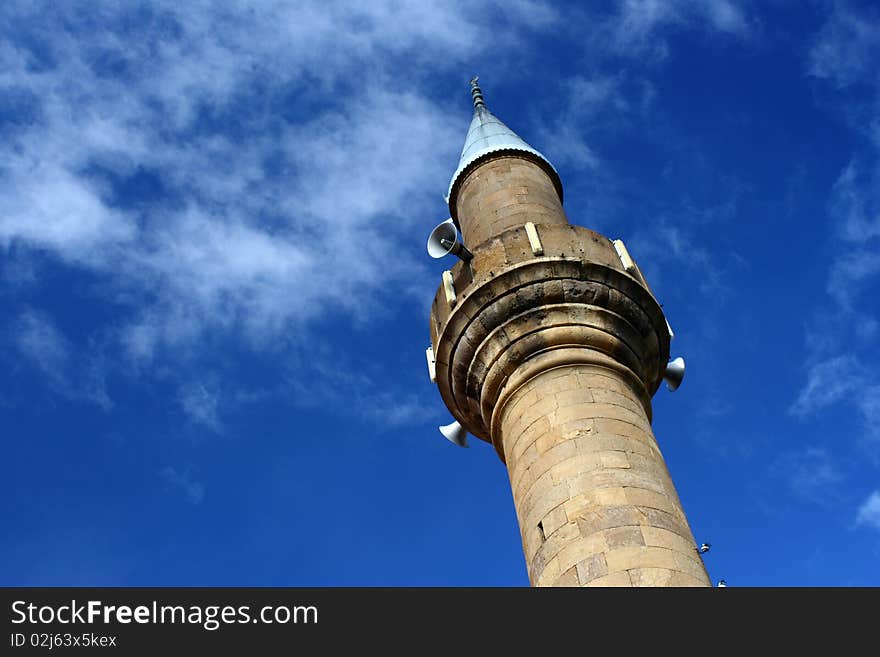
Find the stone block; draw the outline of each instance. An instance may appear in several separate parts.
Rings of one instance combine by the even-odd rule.
[[[590,388],[591,394],[595,402],[606,404],[620,406],[629,410],[634,413],[644,416],[644,410],[640,403],[628,394],[623,394],[617,391],[604,388]]]
[[[634,506],[654,508],[669,513],[673,513],[674,509],[673,504],[666,495],[652,490],[641,488],[630,487],[625,489],[625,495],[626,503]]]
[[[594,437],[598,435],[594,427],[592,418],[582,418],[563,423],[559,425],[560,431],[566,436],[570,438],[583,438]]]
[[[674,558],[677,570],[692,576],[698,579],[703,579],[709,585],[708,576],[704,565],[698,554],[694,550],[691,554],[675,551]]]
[[[648,526],[665,529],[682,537],[692,544],[694,543],[690,530],[676,515],[659,509],[648,507],[637,507],[644,519],[640,524],[644,527]]]
[[[593,555],[603,553],[608,549],[604,535],[600,534],[595,534],[589,537],[581,537],[573,540],[559,550],[556,556],[561,569],[565,570],[584,560],[592,557]]]
[[[535,441],[550,430],[550,424],[546,417],[538,417],[518,433],[509,433],[505,430],[503,434],[503,440],[506,444],[510,444],[510,438],[513,438],[513,446],[512,453],[515,460],[522,458],[522,454],[529,449],[533,449],[537,457],[538,451],[534,444]]]
[[[586,508],[575,518],[581,535],[586,537],[603,530],[621,527],[635,527],[640,526],[640,522],[643,517],[636,507],[622,506],[624,507],[600,507]]]
[[[637,547],[623,547],[606,551],[605,556],[609,571],[624,571],[636,568],[665,568],[673,570],[680,570],[676,561],[674,552],[665,548],[642,546]]]
[[[628,571],[631,580],[634,586],[639,587],[664,587],[669,585],[673,577],[677,571],[665,568],[635,568]]]
[[[577,568],[578,578],[581,584],[585,584],[604,576],[608,574],[607,564],[603,553],[591,555],[592,556],[577,563],[576,568]]]
[[[627,572],[614,572],[604,576],[593,580],[585,584],[586,587],[631,587],[632,583]]]
[[[555,430],[550,430],[538,438],[535,442],[535,446],[539,453],[543,454],[564,443],[569,443],[572,451],[575,447],[574,444],[569,441],[559,432]]]
[[[537,525],[533,526],[524,525],[521,529],[521,533],[524,551],[527,560],[532,559],[544,542],[544,536],[540,529]]]
[[[640,527],[636,526],[624,526],[603,530],[603,534],[609,550],[615,550],[620,548],[644,546],[645,542]]]
[[[576,454],[576,447],[572,441],[568,441],[559,444],[542,454],[527,466],[520,464],[509,467],[512,488],[516,499],[530,489],[532,482],[544,476],[553,469],[553,477],[556,483],[562,483],[562,479],[555,474],[555,468],[566,462]]]
[[[666,495],[663,483],[657,481],[651,473],[638,472],[632,469],[613,468],[611,469],[603,468],[591,474],[592,482],[596,488],[602,488],[615,486],[620,487],[648,490],[664,496]]]
[[[641,433],[637,435],[622,436],[607,433],[603,434],[597,432],[594,440],[596,445],[595,449],[602,451],[624,451],[645,454],[653,458],[657,455],[652,446],[652,442],[647,434]]]
[[[545,564],[543,570],[536,573],[531,568],[529,572],[532,586],[552,586],[554,582],[560,573],[558,558],[553,558]]]
[[[624,451],[604,451],[599,454],[602,466],[605,468],[624,469],[630,469],[631,465]]]
[[[707,579],[693,576],[687,573],[677,572],[673,572],[667,584],[668,587],[702,587],[711,586],[711,583]]]
[[[543,561],[548,562],[556,557],[562,549],[571,544],[579,538],[579,532],[577,526],[573,523],[566,523],[560,527],[550,535],[539,549],[534,558],[540,554]]]
[[[646,545],[667,548],[685,554],[693,552],[696,559],[699,559],[699,555],[696,549],[696,545],[680,534],[664,528],[645,525],[642,530]]]
[[[532,468],[529,468],[522,477],[519,477],[513,489],[514,495],[519,499],[538,499],[543,493],[552,489],[557,485],[550,472],[546,470],[540,475],[536,474],[532,476]],[[531,508],[530,504],[523,504],[522,508],[527,511]]]
[[[593,420],[594,418],[591,412],[589,405],[577,405],[573,406],[568,406],[555,410],[549,418],[548,418],[552,425],[557,426],[565,425],[565,423],[577,420]]]
[[[578,579],[577,567],[571,567],[556,579],[553,583],[553,587],[579,587],[580,583]]]
[[[622,406],[616,404],[604,403],[594,403],[590,405],[590,416],[596,418],[604,418],[626,422],[638,428],[643,432],[651,432],[651,428],[643,411],[636,412]]]
[[[532,492],[525,502],[526,503],[520,505],[523,522],[527,525],[535,525],[552,509],[568,500],[568,494],[567,487],[563,484],[552,486],[548,484],[547,487],[537,485],[532,488]]]
[[[550,537],[558,529],[569,522],[563,506],[559,505],[547,514],[544,517],[541,521],[541,526],[545,539]]]
[[[622,419],[614,418],[601,417],[596,419],[594,424],[599,433],[630,437],[638,439],[645,440],[645,435],[653,435],[649,426],[636,424]]]
[[[626,489],[622,488],[602,488],[594,491],[594,498],[597,504],[604,506],[626,506],[628,503],[626,493]]]
[[[590,389],[579,388],[575,389],[561,391],[556,394],[556,402],[558,407],[561,408],[568,406],[580,404],[589,404],[593,402],[593,398]]]
[[[517,467],[524,468],[528,468],[539,456],[538,452],[534,445],[535,444],[530,444],[523,454],[521,456]]]
[[[600,467],[600,462],[598,456],[592,453],[577,453],[575,441],[569,441],[563,445],[568,446],[570,453],[565,459],[553,464],[550,470],[554,479],[557,483],[568,482],[571,484],[576,478],[592,472]],[[573,495],[582,492],[586,492],[586,489],[579,489],[573,488],[570,484],[569,492]],[[561,444],[557,449],[564,447]]]

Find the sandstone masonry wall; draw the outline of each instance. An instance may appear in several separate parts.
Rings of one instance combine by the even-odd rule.
[[[587,365],[574,365],[543,371],[514,392],[502,411],[501,424],[503,447],[517,511],[530,580],[533,586],[711,586],[681,505],[644,410],[620,375],[604,368]]]

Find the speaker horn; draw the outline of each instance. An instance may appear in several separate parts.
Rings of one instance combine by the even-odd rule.
[[[681,357],[677,357],[667,363],[663,378],[669,390],[674,391],[679,387],[683,379],[685,372],[685,360]]]
[[[468,447],[467,442],[467,431],[461,426],[459,422],[455,421],[451,424],[438,427],[441,434],[451,442],[459,446],[464,448]]]
[[[472,260],[472,255],[465,247],[459,238],[458,232],[452,219],[450,218],[434,228],[429,236],[427,243],[427,250],[429,255],[433,258],[441,258],[451,253],[466,262]]]

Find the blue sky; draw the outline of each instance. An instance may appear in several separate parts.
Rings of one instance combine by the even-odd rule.
[[[459,450],[436,431],[451,420],[427,375],[428,309],[445,263],[429,259],[423,248],[429,230],[449,215],[443,200],[472,114],[467,80],[479,73],[489,109],[552,161],[561,174],[569,220],[626,241],[666,311],[689,370],[679,391],[656,394],[654,428],[698,541],[714,545],[705,558],[710,576],[735,586],[880,585],[880,301],[880,8],[864,2],[627,1],[586,3],[492,2],[265,2],[4,2],[0,8],[0,413],[0,584],[14,585],[527,585],[526,571],[506,472],[489,444]]]

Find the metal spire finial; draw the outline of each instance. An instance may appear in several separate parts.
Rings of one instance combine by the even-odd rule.
[[[475,110],[479,109],[481,107],[486,107],[483,97],[482,92],[478,84],[479,76],[474,76],[470,81],[472,97]]]
[[[547,158],[528,144],[487,109],[478,81],[479,77],[475,76],[470,80],[474,111],[461,154],[458,167],[452,177],[446,198],[449,205],[451,218],[457,222],[457,206],[454,198],[457,184],[463,174],[485,158],[499,153],[530,154],[525,156],[534,160],[549,174],[561,201],[563,195],[561,182],[555,169]]]

